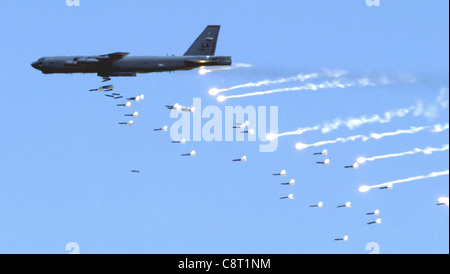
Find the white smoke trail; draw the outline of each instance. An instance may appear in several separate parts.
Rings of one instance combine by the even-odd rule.
[[[430,129],[430,132],[435,133],[443,132],[449,128],[448,124],[444,125],[439,124],[434,126],[412,127],[406,130],[398,130],[393,132],[379,133],[372,133],[368,136],[362,135],[358,135],[352,136],[345,138],[339,138],[332,140],[323,141],[317,142],[313,144],[309,144],[297,143],[295,148],[298,150],[303,150],[312,147],[317,147],[331,144],[353,142],[359,140],[365,142],[369,140],[378,140],[386,137],[407,134],[413,134]]]
[[[227,71],[232,70],[238,68],[250,68],[254,66],[250,64],[241,63],[237,63],[233,65],[228,67],[223,67],[208,69],[204,68],[204,67],[199,69],[198,73],[201,75],[205,75],[212,72],[223,71]]]
[[[348,72],[344,70],[334,70],[323,68],[322,72],[318,73],[300,74],[290,77],[273,80],[264,80],[256,82],[252,82],[238,85],[227,88],[213,88],[209,90],[209,95],[215,96],[221,93],[228,91],[244,88],[248,88],[265,86],[293,82],[304,82],[304,81],[317,78],[321,76],[331,78],[339,78],[343,76],[348,74]]]
[[[413,150],[401,153],[396,153],[377,156],[367,158],[365,157],[361,157],[357,159],[358,164],[363,164],[367,162],[371,162],[382,159],[386,159],[390,158],[401,157],[409,155],[413,155],[421,153],[428,155],[430,155],[434,153],[435,152],[442,152],[447,151],[449,150],[449,146],[448,144],[440,148],[432,148],[430,147],[423,149],[416,148]]]
[[[359,118],[350,118],[345,120],[337,119],[330,123],[325,123],[321,129],[322,133],[328,133],[337,129],[345,125],[348,129],[352,130],[366,124],[380,123],[382,124],[391,122],[393,118],[400,118],[404,117],[416,109],[416,106],[411,106],[413,107],[398,109],[399,110],[385,112],[383,117],[379,115],[374,115],[370,117],[363,116]]]
[[[217,97],[218,102],[223,102],[229,99],[238,98],[242,98],[255,96],[259,96],[277,93],[289,92],[298,91],[307,91],[305,90],[315,91],[323,89],[334,89],[338,88],[343,89],[351,87],[373,87],[377,85],[377,83],[368,78],[360,78],[360,79],[349,81],[338,80],[328,81],[318,84],[309,83],[305,85],[296,87],[284,88],[274,89],[265,91],[261,91],[235,95],[226,96],[222,95]],[[378,81],[378,85],[382,83],[381,81]],[[216,88],[213,93],[214,93],[218,90]]]
[[[425,110],[421,101],[416,103],[416,104],[406,108],[402,108],[392,111],[385,112],[383,116],[376,114],[369,117],[365,115],[358,118],[348,118],[343,121],[340,117],[332,121],[334,122],[327,122],[322,125],[318,125],[311,127],[300,128],[294,131],[275,134],[271,133],[267,135],[266,139],[271,140],[284,136],[301,135],[304,133],[311,131],[316,131],[321,130],[322,133],[328,133],[338,129],[343,126],[347,127],[350,131],[367,124],[379,123],[383,124],[391,122],[395,118],[402,118],[410,114],[414,115],[415,117],[422,116],[428,118],[437,117],[436,113],[438,108],[444,109],[448,108],[448,100],[446,96],[448,97],[448,89],[442,88],[439,95],[435,100],[436,104],[428,106],[428,110]],[[448,124],[444,125],[436,125],[432,132],[441,132],[448,129]],[[435,110],[435,111],[430,111],[430,109]],[[431,115],[432,112],[435,115]]]
[[[416,113],[415,110],[421,105],[415,105],[408,108],[403,108],[393,111],[385,112],[383,117],[377,114],[369,117],[364,116],[357,118],[349,118],[345,120],[340,119],[336,119],[332,122],[327,122],[322,125],[318,125],[313,127],[300,128],[294,131],[287,132],[276,134],[271,133],[267,137],[268,140],[273,140],[277,138],[285,136],[300,135],[307,132],[321,130],[321,132],[325,134],[338,129],[343,126],[347,127],[348,129],[353,130],[366,124],[381,123],[387,123],[391,122],[395,118],[401,118],[411,113]]]
[[[434,172],[428,175],[412,177],[410,178],[398,180],[377,185],[369,186],[361,186],[359,189],[360,192],[367,192],[375,188],[381,188],[395,185],[396,184],[404,183],[409,182],[426,179],[430,178],[434,178],[436,177],[449,175],[449,170],[445,170],[447,171],[438,172]]]
[[[435,133],[439,133],[444,131],[449,130],[449,125],[448,123],[444,125],[440,124],[435,125],[431,131],[431,132]]]
[[[277,80],[265,80],[257,82],[252,82],[244,84],[238,85],[228,88],[221,88],[223,89],[213,88],[208,91],[210,95],[215,96],[221,93],[237,89],[246,88],[258,87],[271,85],[280,84],[291,82],[304,82],[308,80],[317,78],[319,75],[316,73],[312,73],[310,74],[299,74],[295,76],[286,78],[282,78]]]
[[[327,77],[335,78],[339,78],[343,76],[348,74],[348,71],[342,70],[335,70],[324,68],[322,68],[324,75]]]
[[[306,132],[320,130],[321,127],[319,126],[314,126],[316,127],[301,128],[295,131],[288,132],[276,134],[274,133],[269,133],[266,137],[267,140],[274,140],[280,137],[287,136],[297,135],[301,135]]]

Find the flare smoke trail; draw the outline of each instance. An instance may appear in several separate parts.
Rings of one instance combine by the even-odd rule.
[[[238,68],[250,68],[254,66],[250,64],[241,63],[237,63],[230,67],[213,68],[213,69],[200,68],[198,72],[199,72],[200,75],[205,75],[212,72],[221,71],[225,71],[232,70]]]
[[[416,104],[406,108],[401,108],[394,111],[389,111],[384,113],[384,117],[377,114],[369,117],[365,115],[358,118],[348,118],[344,120],[340,118],[336,119],[332,122],[327,122],[322,125],[318,125],[311,127],[300,128],[294,131],[276,134],[272,133],[267,135],[266,139],[271,140],[284,136],[299,135],[311,131],[316,131],[321,130],[322,133],[328,133],[338,129],[344,126],[351,130],[353,130],[366,124],[380,123],[383,124],[391,122],[395,118],[401,118],[411,114],[416,117],[423,116],[429,118],[435,118],[437,115],[438,108],[445,109],[449,107],[448,100],[446,97],[448,90],[444,88],[440,92],[439,96],[435,100],[437,104],[433,104],[428,107],[428,110],[424,109],[423,101],[417,102]],[[448,129],[448,125],[442,126],[438,126],[434,131],[442,131]],[[441,128],[446,126],[447,128]]]
[[[381,184],[377,185],[369,186],[361,186],[359,189],[360,192],[367,192],[375,188],[380,188],[392,185],[409,182],[426,179],[430,178],[434,178],[436,177],[449,175],[449,170],[445,170],[447,171],[435,172],[434,172],[428,175],[422,176],[418,176],[405,179],[398,180]]]
[[[331,78],[339,78],[343,76],[348,74],[348,72],[344,70],[332,70],[323,68],[321,73],[299,74],[295,76],[291,77],[283,78],[276,80],[266,80],[238,85],[232,87],[219,89],[217,88],[213,88],[209,90],[209,95],[215,96],[221,93],[237,89],[246,88],[258,87],[271,85],[280,84],[291,82],[304,82],[304,81],[317,78],[321,76]]]
[[[242,98],[255,96],[259,96],[277,93],[289,92],[296,91],[304,91],[308,90],[315,91],[323,89],[334,89],[338,88],[343,89],[351,87],[374,87],[380,84],[385,85],[389,83],[382,79],[378,80],[380,81],[375,82],[368,78],[361,78],[356,80],[350,81],[343,81],[338,79],[331,81],[326,81],[322,83],[318,84],[309,83],[305,85],[296,87],[275,89],[266,91],[262,91],[235,95],[226,96],[222,95],[217,97],[218,102],[223,102],[229,99],[238,98]]]
[[[313,147],[317,147],[326,145],[331,144],[342,143],[353,142],[357,140],[361,140],[365,142],[369,140],[377,140],[381,139],[385,137],[401,135],[406,134],[414,134],[422,131],[429,130],[433,133],[439,133],[449,129],[449,124],[443,125],[438,124],[433,126],[413,127],[407,130],[399,130],[392,132],[380,133],[372,133],[368,136],[362,135],[358,135],[352,136],[345,138],[338,138],[333,140],[323,141],[318,142],[313,144],[309,144],[297,143],[295,148],[298,150],[303,150],[307,148]]]
[[[388,154],[384,155],[371,157],[369,158],[361,157],[357,159],[358,164],[363,164],[367,162],[371,162],[382,159],[386,159],[390,158],[401,157],[409,155],[413,155],[421,153],[428,155],[430,155],[434,153],[435,152],[442,152],[447,151],[449,150],[449,146],[448,144],[440,148],[430,148],[430,147],[423,149],[415,148],[414,150],[401,153]]]
[[[235,86],[228,88],[219,89],[217,88],[213,88],[209,90],[209,94],[213,96],[215,96],[221,93],[237,89],[246,88],[258,87],[271,85],[280,84],[291,82],[304,82],[308,80],[317,78],[319,75],[316,73],[313,73],[309,74],[299,74],[295,76],[286,78],[282,78],[278,80],[265,80],[257,82],[253,82]]]
[[[370,117],[363,116],[359,118],[350,118],[346,120],[337,119],[330,123],[325,123],[321,129],[322,133],[328,133],[341,127],[341,126],[345,126],[349,129],[352,130],[366,124],[380,123],[382,124],[391,122],[393,118],[400,118],[404,117],[411,112],[416,110],[417,106],[412,106],[412,107],[400,109],[393,111],[385,112],[383,117],[378,115],[374,115]]]
[[[301,135],[306,132],[320,130],[321,127],[319,126],[314,126],[316,127],[301,128],[295,131],[288,132],[276,134],[274,133],[269,133],[266,137],[267,140],[274,140],[280,137],[287,136],[297,135]]]
[[[408,108],[404,108],[393,111],[385,112],[383,117],[379,115],[373,115],[370,117],[364,116],[357,118],[349,118],[345,120],[339,119],[335,119],[332,123],[326,122],[325,124],[312,127],[300,128],[298,130],[294,131],[276,134],[271,133],[267,137],[268,140],[273,140],[280,137],[286,136],[297,135],[301,135],[306,132],[315,131],[321,130],[322,133],[328,133],[338,129],[343,126],[344,126],[351,130],[362,126],[366,124],[381,123],[383,124],[391,122],[393,118],[401,118],[413,112],[415,116],[421,115],[416,110],[422,106],[418,104]]]

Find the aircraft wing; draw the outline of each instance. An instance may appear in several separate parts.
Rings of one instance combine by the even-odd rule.
[[[101,55],[96,59],[104,61],[109,61],[114,62],[124,58],[125,57],[131,53],[125,52],[116,52],[114,53],[107,54],[105,55]]]
[[[104,55],[91,56],[77,57],[72,60],[67,60],[64,62],[64,66],[69,67],[76,67],[80,68],[93,67],[103,64],[108,63],[113,63],[119,60],[124,58],[125,56],[129,55],[129,53],[123,52],[115,52],[117,53],[113,53]]]

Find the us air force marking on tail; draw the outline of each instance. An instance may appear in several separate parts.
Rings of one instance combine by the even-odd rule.
[[[51,74],[94,73],[103,78],[103,81],[109,81],[113,77],[133,77],[140,73],[167,72],[171,72],[181,70],[191,70],[197,68],[209,66],[232,66],[232,58],[228,56],[214,56],[220,29],[220,26],[214,25],[210,25],[202,33],[183,56],[128,56],[129,52],[117,52],[103,55],[83,56],[73,56],[43,57],[32,63],[32,67],[40,71],[45,74]]]

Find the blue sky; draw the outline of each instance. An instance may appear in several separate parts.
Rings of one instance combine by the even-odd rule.
[[[359,187],[446,170],[449,166],[448,152],[383,160],[367,164],[357,171],[342,169],[359,157],[407,151],[417,147],[440,147],[449,142],[448,131],[438,134],[424,132],[372,141],[330,145],[328,149],[333,163],[329,168],[316,165],[315,149],[295,150],[296,142],[308,143],[360,134],[378,133],[448,122],[448,108],[439,108],[437,115],[430,117],[409,115],[386,124],[366,125],[354,130],[343,128],[327,134],[318,132],[280,138],[277,152],[260,154],[258,142],[192,142],[184,146],[172,144],[168,134],[154,133],[153,129],[174,123],[164,105],[178,103],[190,106],[194,98],[201,98],[203,106],[279,106],[279,132],[289,131],[342,118],[383,113],[423,102],[425,107],[435,105],[441,90],[449,88],[449,3],[445,1],[381,1],[381,7],[367,7],[364,0],[339,1],[325,0],[316,1],[220,0],[174,1],[81,1],[81,7],[67,7],[63,1],[5,1],[0,12],[0,91],[0,123],[4,126],[0,135],[0,253],[66,253],[66,243],[77,242],[82,253],[364,253],[367,243],[378,242],[382,253],[449,253],[449,207],[436,207],[437,198],[449,195],[448,176],[403,184],[390,191],[357,192]],[[125,50],[133,55],[182,55],[204,28],[210,23],[222,26],[216,55],[233,56],[234,63],[249,63],[254,67],[199,75],[196,71],[141,75],[136,78],[117,78],[112,81],[118,91],[130,96],[145,94],[147,99],[133,108],[141,114],[132,128],[117,125],[127,111],[114,105],[118,102],[87,90],[100,86],[100,79],[94,75],[43,75],[29,65],[42,56],[103,54]],[[398,81],[386,86],[283,93],[229,100],[221,104],[208,94],[209,89],[322,71],[323,68],[349,71],[348,78],[384,76]],[[279,186],[285,181],[270,175],[286,168],[289,177],[298,180],[294,188]],[[382,210],[383,226],[366,226],[372,219],[364,214],[375,209]],[[179,156],[194,149],[200,154],[192,160]],[[340,211],[335,207],[351,200],[354,208]],[[315,210],[307,207],[319,201],[326,203],[325,209]],[[352,237],[348,243],[337,243],[332,240],[346,235]],[[230,162],[245,154],[250,160],[244,164]],[[278,200],[290,193],[296,194],[293,201]],[[235,94],[267,89],[259,88],[229,92]],[[406,75],[415,79],[413,83],[397,80]],[[293,87],[300,83],[288,83],[274,87]],[[141,170],[141,174],[130,174],[131,169]]]

